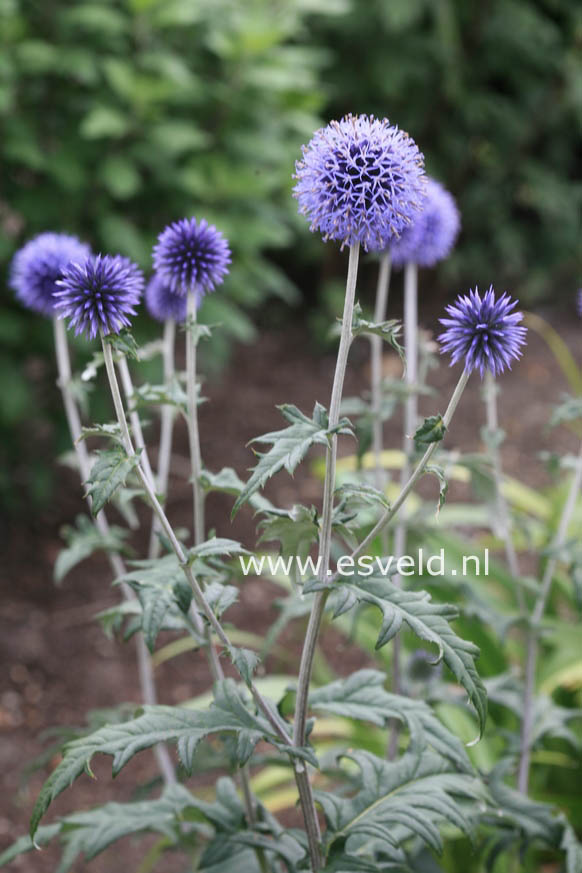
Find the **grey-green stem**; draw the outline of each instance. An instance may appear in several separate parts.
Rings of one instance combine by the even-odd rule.
[[[332,389],[328,420],[330,428],[337,427],[347,363],[352,337],[352,327],[359,255],[359,243],[350,246],[345,298],[339,347]],[[306,728],[309,688],[317,642],[327,596],[324,591],[315,596],[309,620],[301,658],[297,691],[294,727],[294,743],[303,746],[306,740]],[[337,448],[337,436],[333,435],[330,440],[326,456],[326,465],[319,545],[320,580],[327,579],[330,557]],[[296,767],[296,776],[309,844],[312,867],[315,872],[321,869],[321,836],[307,769],[303,766],[301,773]]]
[[[167,498],[171,460],[175,414],[175,408],[169,404],[163,404],[161,411],[160,438],[158,459],[157,490],[161,496],[160,501],[164,507]],[[162,347],[163,377],[164,384],[168,389],[175,375],[175,342],[176,324],[173,319],[167,319],[164,324],[163,343]],[[161,544],[158,534],[160,530],[160,523],[158,517],[154,514],[152,521],[149,550],[150,559],[160,556]]]
[[[129,413],[129,417],[131,428],[136,446],[141,451],[140,460],[143,468],[150,481],[151,485],[155,488],[155,479],[149,458],[146,444],[144,439],[140,416],[134,404],[135,396],[135,392],[129,366],[125,356],[121,355],[117,360],[117,365],[126,402]]]
[[[188,429],[191,466],[192,472],[194,541],[197,545],[203,542],[205,526],[204,519],[204,497],[200,481],[202,469],[197,407],[198,401],[196,366],[197,341],[193,330],[197,317],[195,292],[193,288],[188,292],[187,299],[186,363],[187,383]]]
[[[54,334],[58,373],[58,382],[61,392],[70,434],[77,458],[81,480],[85,483],[89,478],[91,466],[90,458],[86,443],[81,439],[82,425],[77,405],[71,387],[72,374],[67,340],[64,322],[54,318]],[[156,704],[157,696],[151,659],[142,635],[136,635],[136,654],[142,701],[147,704]],[[174,767],[167,749],[164,745],[159,745],[154,748],[154,753],[165,784],[173,784],[176,780]],[[118,553],[109,552],[108,557],[114,578],[123,577],[126,573],[125,563]],[[103,536],[109,535],[109,523],[103,509],[94,519],[95,526]],[[126,583],[122,583],[121,588],[124,599],[131,601],[135,599],[133,591]],[[89,508],[91,510],[91,498],[87,497]]]
[[[384,479],[382,461],[384,423],[382,417],[382,385],[383,379],[382,364],[383,338],[375,334],[370,337],[371,365],[371,395],[372,421],[372,446],[374,461],[374,480],[375,486],[379,491],[384,489]],[[391,270],[390,253],[387,251],[382,254],[379,266],[374,315],[374,323],[381,323],[386,320]]]
[[[512,537],[512,530],[510,514],[503,490],[503,471],[498,441],[499,426],[497,397],[498,393],[498,388],[495,378],[492,373],[488,371],[485,377],[484,391],[486,411],[486,425],[489,436],[489,444],[488,448],[492,466],[494,480],[496,513],[498,529],[503,540],[507,564],[512,576],[516,582],[520,577],[519,563]],[[521,613],[525,614],[526,606],[523,589],[520,585],[516,584],[516,595],[517,603]]]
[[[543,617],[550,593],[558,557],[550,557],[546,564],[539,592],[534,607],[529,624],[524,685],[523,713],[520,748],[520,758],[518,770],[518,790],[526,794],[528,789],[531,754],[531,737],[533,725],[535,680],[537,663],[539,625]],[[582,444],[581,444],[568,494],[552,545],[552,551],[554,556],[565,543],[568,531],[582,486]]]

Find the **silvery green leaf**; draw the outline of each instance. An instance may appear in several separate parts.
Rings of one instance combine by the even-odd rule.
[[[562,398],[562,402],[555,408],[550,419],[550,426],[556,426],[560,424],[577,420],[582,418],[582,397],[574,397],[564,394]]]
[[[451,605],[433,602],[429,593],[425,591],[409,591],[398,588],[383,576],[354,576],[341,577],[334,583],[333,592],[334,618],[346,612],[359,603],[367,603],[375,606],[382,612],[383,619],[376,645],[377,649],[389,642],[401,629],[404,623],[421,639],[437,646],[438,650],[437,663],[443,660],[466,691],[477,713],[479,724],[479,737],[483,732],[487,711],[487,698],[485,689],[476,669],[475,660],[480,650],[472,643],[457,636],[449,624],[460,615],[458,609]],[[319,590],[326,587],[324,582],[314,580],[304,587],[305,592]]]
[[[256,452],[259,460],[243,490],[235,502],[232,514],[236,514],[239,508],[276,473],[283,469],[292,474],[311,446],[315,444],[328,445],[333,434],[352,434],[350,422],[343,417],[335,428],[329,428],[326,410],[317,402],[311,420],[293,405],[285,405],[278,407],[290,426],[282,430],[268,433],[251,441],[254,442],[270,443],[273,447],[265,453]]]
[[[113,775],[117,774],[137,753],[160,742],[176,742],[181,762],[188,771],[192,768],[194,754],[200,741],[211,734],[226,732],[234,733],[237,739],[236,754],[241,764],[246,762],[259,740],[264,739],[281,751],[316,763],[313,754],[308,750],[282,744],[265,718],[252,712],[233,681],[228,679],[215,684],[215,699],[208,710],[200,711],[161,705],[145,705],[137,718],[117,725],[108,725],[87,736],[66,744],[63,749],[63,758],[44,784],[38,797],[31,817],[30,834],[34,837],[41,819],[54,799],[84,772],[91,773],[90,764],[94,755],[98,753],[113,756]]]
[[[236,496],[240,495],[246,485],[232,468],[226,467],[221,470],[217,473],[212,473],[207,470],[202,471],[199,481],[206,492],[217,492],[229,494]],[[270,511],[275,509],[271,501],[256,492],[249,500],[251,506],[258,511]]]
[[[384,687],[386,680],[385,673],[372,669],[361,669],[345,679],[337,680],[312,691],[309,698],[310,708],[316,711],[332,713],[339,716],[366,721],[383,727],[393,718],[404,724],[443,757],[455,764],[458,769],[471,774],[473,769],[463,745],[439,720],[428,705],[424,702],[388,692]]]
[[[108,422],[110,423],[96,424],[86,427],[82,427],[80,439],[85,440],[91,437],[101,437],[112,440],[117,443],[122,444],[121,430],[118,422]]]
[[[183,389],[179,379],[174,375],[168,384],[153,385],[148,383],[144,383],[136,388],[133,398],[133,403],[134,407],[147,406],[155,406],[166,405],[173,406],[181,412],[185,413],[187,409],[187,395]],[[204,402],[203,398],[198,395],[198,405]]]
[[[120,445],[108,450],[97,452],[97,459],[93,466],[87,484],[87,494],[92,498],[92,514],[96,515],[112,497],[120,486],[124,485],[128,476],[139,463],[139,455],[128,456],[124,449]]]
[[[416,447],[419,451],[431,443],[442,441],[445,435],[447,429],[442,416],[440,414],[427,417],[421,425],[416,430],[413,437]]]
[[[92,521],[85,516],[79,515],[76,520],[76,527],[66,526],[62,528],[61,535],[68,545],[58,555],[54,568],[54,576],[57,583],[62,581],[72,568],[97,551],[114,552],[122,553],[127,551],[125,540],[128,532],[116,526],[110,527],[107,534],[101,533]]]
[[[245,648],[236,647],[232,646],[229,650],[229,655],[231,659],[247,686],[251,685],[254,672],[260,662],[260,659],[256,652]]]
[[[265,517],[260,521],[259,526],[261,532],[258,543],[278,540],[281,545],[281,553],[283,557],[296,556],[303,559],[307,556],[313,543],[317,541],[319,533],[319,523],[317,511],[314,506],[310,508],[297,504],[290,510],[278,510],[274,509],[265,513]]]
[[[363,335],[375,335],[391,345],[398,353],[401,358],[404,359],[404,350],[399,342],[399,338],[402,327],[401,322],[397,320],[391,320],[380,322],[374,322],[367,320],[362,317],[362,309],[358,301],[354,307],[352,322],[352,336],[355,337]]]
[[[140,359],[139,348],[135,339],[129,330],[123,330],[117,334],[109,333],[104,339],[118,354],[136,360]]]
[[[439,499],[437,507],[437,515],[445,503],[448,491],[448,482],[445,475],[444,469],[438,465],[427,465],[422,474],[431,474],[436,476],[439,482]]]

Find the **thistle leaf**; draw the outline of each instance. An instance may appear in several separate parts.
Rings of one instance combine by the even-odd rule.
[[[62,527],[61,534],[67,545],[58,555],[54,568],[54,579],[59,584],[69,572],[79,563],[98,551],[113,552],[127,552],[127,547],[125,541],[128,532],[116,526],[111,527],[106,535],[101,533],[90,519],[85,516],[79,515],[76,520],[76,527],[68,526]]]
[[[120,486],[124,485],[128,476],[139,463],[139,455],[128,456],[124,449],[120,445],[114,448],[98,452],[98,457],[91,470],[87,484],[87,494],[92,500],[92,514],[96,515],[112,497]]]
[[[329,428],[326,410],[316,402],[312,418],[308,418],[293,405],[285,405],[278,407],[290,426],[282,430],[268,433],[251,441],[271,444],[272,448],[264,453],[256,453],[259,460],[241,494],[237,497],[231,515],[236,514],[240,507],[276,473],[283,469],[292,474],[311,446],[317,444],[328,445],[332,436],[337,433],[352,434],[350,422],[343,417],[335,428]]]

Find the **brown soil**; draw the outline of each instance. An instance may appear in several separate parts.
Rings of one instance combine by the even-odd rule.
[[[2,570],[2,598],[0,602],[0,645],[3,668],[0,680],[0,765],[4,787],[0,808],[0,849],[25,831],[34,800],[55,759],[24,780],[23,769],[46,746],[39,734],[49,728],[84,724],[85,711],[138,700],[133,645],[107,639],[93,618],[97,611],[115,602],[118,594],[110,589],[108,565],[101,557],[87,561],[74,570],[59,589],[53,584],[52,567],[60,546],[58,528],[84,509],[80,490],[72,472],[63,469],[53,507],[36,520],[9,524]],[[282,426],[276,403],[289,402],[310,413],[316,399],[327,406],[334,365],[333,354],[321,356],[310,350],[300,326],[294,325],[284,331],[264,333],[255,346],[238,348],[227,371],[204,387],[210,402],[201,407],[202,452],[209,470],[231,465],[243,476],[254,460],[245,444],[251,437]],[[503,448],[505,468],[542,488],[548,480],[536,453],[550,446],[553,435],[544,429],[552,403],[568,387],[545,343],[532,333],[525,359],[503,378],[499,413],[508,437]],[[61,813],[111,800],[129,800],[136,778],[143,782],[156,776],[153,755],[141,753],[111,782],[109,758],[94,760],[95,782],[85,775],[55,802],[46,821]],[[158,669],[160,702],[176,703],[204,691],[209,683],[200,656],[180,655]],[[250,580],[242,586],[240,603],[228,616],[238,626],[261,634],[277,614],[272,602],[277,590],[262,581]],[[473,377],[450,435],[448,444],[469,450],[479,448],[482,413],[479,378]],[[298,501],[319,504],[321,484],[309,474],[309,464],[302,464],[293,479],[281,472],[269,485],[265,493],[279,505],[288,506]],[[229,524],[230,498],[212,495],[208,502],[208,522],[218,533],[253,545],[255,521],[247,509]],[[190,511],[190,490],[183,476],[186,452],[185,433],[177,432],[178,456],[168,513],[176,523],[187,525]],[[90,870],[114,872],[136,869],[131,840],[124,840],[92,863]],[[438,396],[422,400],[422,412],[442,411],[459,372],[443,366],[429,375]],[[367,344],[360,340],[353,352],[345,393],[354,394],[366,387],[368,377]],[[350,651],[334,633],[325,646],[341,673],[366,662],[362,652]],[[56,869],[56,852],[50,848],[21,858],[10,869],[46,873]],[[580,325],[567,314],[552,313],[551,319],[580,362]],[[394,419],[386,427],[386,445],[400,445],[400,420]],[[299,623],[284,637],[287,651],[298,651],[302,629]],[[576,438],[562,428],[560,435],[561,448],[575,448]],[[342,442],[343,452],[354,450],[347,437]],[[163,870],[182,869],[167,862]],[[73,869],[85,870],[83,861]]]

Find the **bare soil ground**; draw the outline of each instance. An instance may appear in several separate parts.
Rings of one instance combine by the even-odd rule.
[[[108,563],[99,557],[84,562],[57,588],[52,579],[52,566],[60,548],[59,528],[84,510],[80,488],[72,471],[62,470],[54,504],[39,517],[8,522],[1,572],[0,625],[0,770],[4,782],[0,805],[0,850],[26,831],[32,805],[44,778],[56,762],[52,759],[24,780],[24,766],[47,746],[40,733],[50,728],[84,724],[85,711],[139,700],[133,646],[106,638],[94,620],[95,613],[116,601],[117,593],[111,590]],[[231,364],[219,378],[204,385],[210,402],[201,407],[202,453],[209,470],[232,465],[243,477],[253,458],[245,443],[254,436],[282,426],[277,403],[289,402],[310,413],[316,399],[328,406],[334,363],[333,353],[323,356],[310,349],[300,325],[294,323],[286,330],[263,333],[255,346],[236,348]],[[499,414],[507,436],[503,449],[505,468],[541,488],[549,481],[536,453],[549,446],[553,436],[544,429],[553,402],[568,386],[546,344],[532,332],[525,359],[503,377]],[[54,804],[47,821],[57,814],[111,800],[128,800],[136,777],[143,782],[156,777],[153,755],[142,752],[112,783],[109,758],[94,760],[95,782],[85,775]],[[158,672],[160,702],[176,703],[204,691],[209,685],[200,656],[184,654],[163,665]],[[272,603],[275,590],[266,583],[251,579],[242,586],[240,603],[228,616],[237,625],[261,634],[278,613]],[[448,439],[450,446],[478,449],[483,416],[479,378],[473,377]],[[266,494],[279,505],[289,506],[296,502],[319,504],[321,487],[304,463],[293,479],[282,472],[269,485]],[[212,496],[208,502],[208,524],[220,534],[253,545],[255,522],[247,509],[230,525],[230,497]],[[169,515],[178,524],[188,525],[191,495],[184,474],[186,442],[183,430],[177,432],[178,461],[172,481]],[[101,855],[89,868],[97,873],[136,870],[135,851],[128,839]],[[422,413],[442,412],[459,372],[443,366],[429,375],[437,397],[422,399]],[[369,379],[366,341],[355,346],[346,383],[346,394],[354,394],[365,388]],[[582,363],[582,327],[571,313],[551,312],[548,317]],[[349,651],[338,635],[331,634],[325,646],[341,672],[363,665],[365,658],[359,651]],[[56,869],[56,854],[51,848],[22,857],[11,869],[47,873]],[[400,446],[400,421],[397,417],[386,425],[386,445]],[[297,625],[284,638],[287,651],[299,651],[302,627]],[[559,438],[562,448],[575,448],[575,437],[562,429]],[[341,452],[354,450],[347,438],[342,441]],[[169,862],[163,868],[169,873],[182,867]],[[427,318],[426,327],[436,328],[436,318]],[[87,869],[83,861],[74,870]]]

